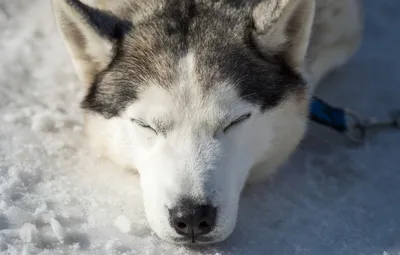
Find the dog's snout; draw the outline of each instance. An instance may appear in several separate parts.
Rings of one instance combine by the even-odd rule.
[[[215,226],[217,211],[217,209],[211,205],[197,204],[187,200],[181,202],[175,207],[169,210],[170,223],[177,233],[184,236],[195,238],[195,237],[205,235],[211,232]]]

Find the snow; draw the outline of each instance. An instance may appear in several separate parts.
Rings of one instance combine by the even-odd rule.
[[[51,115],[49,114],[36,114],[34,117],[33,115],[31,127],[32,131],[37,132],[43,131],[44,132],[48,132],[54,130],[54,126],[55,124],[53,119]]]
[[[19,237],[23,242],[28,243],[32,243],[37,237],[37,231],[36,226],[30,223],[26,223],[20,228]]]
[[[121,215],[119,216],[118,216],[114,223],[115,227],[121,231],[123,233],[128,234],[131,230],[131,224],[130,220],[125,217],[126,216]]]
[[[228,240],[219,244],[199,248],[178,246],[160,241],[150,230],[145,217],[137,174],[119,168],[107,161],[96,157],[87,147],[82,131],[82,115],[78,107],[82,93],[71,63],[55,26],[48,0],[0,0],[0,254],[201,254],[342,255],[400,255],[400,146],[400,131],[390,131],[374,134],[364,146],[355,146],[340,135],[326,128],[311,123],[309,133],[298,150],[274,179],[267,183],[248,188],[244,191],[236,230]],[[359,53],[346,67],[325,80],[318,93],[330,103],[352,108],[365,116],[370,115],[385,118],[391,109],[400,109],[400,60],[400,35],[398,31],[400,2],[393,0],[365,0],[367,20],[365,40]]]

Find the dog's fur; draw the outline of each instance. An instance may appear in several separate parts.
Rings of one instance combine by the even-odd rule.
[[[310,97],[321,78],[330,71],[344,64],[358,48],[362,33],[362,14],[360,0],[123,0],[103,1],[53,0],[55,16],[80,78],[87,92],[82,104],[84,110],[86,131],[93,145],[101,154],[124,167],[137,169],[140,175],[147,218],[154,232],[165,240],[184,243],[188,241],[173,229],[168,218],[168,210],[179,205],[185,198],[200,204],[210,204],[217,209],[216,226],[210,234],[198,238],[198,242],[216,242],[225,239],[234,229],[241,191],[246,181],[259,180],[271,175],[292,153],[305,133]]]

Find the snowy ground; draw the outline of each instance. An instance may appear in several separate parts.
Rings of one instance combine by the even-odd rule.
[[[0,254],[249,254],[292,255],[296,254],[327,255],[400,255],[400,132],[388,132],[374,135],[365,146],[358,147],[350,144],[341,136],[330,130],[313,124],[302,145],[289,162],[272,182],[245,190],[242,200],[239,221],[235,232],[226,242],[206,248],[194,249],[173,246],[160,241],[151,233],[145,219],[137,176],[96,158],[84,146],[84,138],[81,133],[81,115],[77,105],[82,95],[68,57],[54,25],[48,0],[0,0]],[[366,0],[367,27],[365,41],[359,53],[346,68],[327,79],[319,92],[326,99],[333,103],[352,108],[365,115],[374,115],[384,118],[389,110],[400,107],[400,31],[400,2],[396,0]]]

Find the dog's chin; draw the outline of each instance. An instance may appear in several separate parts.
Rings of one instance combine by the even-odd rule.
[[[231,234],[232,233],[227,233],[229,234],[221,235],[215,235],[199,236],[194,238],[190,237],[163,237],[157,234],[156,234],[159,239],[166,242],[177,245],[184,245],[189,247],[193,247],[207,245],[219,243],[227,239]]]
[[[198,237],[194,238],[188,237],[168,238],[161,238],[159,237],[161,240],[166,241],[169,243],[171,243],[177,245],[184,245],[190,247],[200,246],[213,244],[221,242],[225,240],[227,238],[207,237]]]
[[[230,232],[229,234],[223,235],[221,235],[199,236],[194,238],[190,237],[175,237],[169,238],[161,237],[157,235],[158,238],[169,243],[177,245],[184,245],[190,247],[196,247],[213,244],[219,243],[227,239],[230,235]]]

